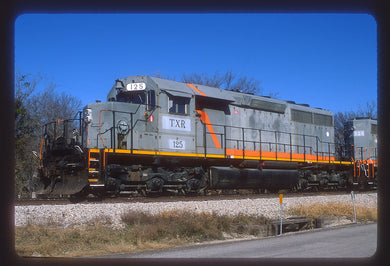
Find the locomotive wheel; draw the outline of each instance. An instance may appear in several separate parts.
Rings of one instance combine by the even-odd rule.
[[[164,181],[161,177],[157,176],[156,176],[146,181],[146,189],[147,193],[161,193],[163,190]]]
[[[200,188],[201,182],[200,180],[195,178],[190,178],[186,183],[185,193],[187,194],[196,193],[198,192]]]

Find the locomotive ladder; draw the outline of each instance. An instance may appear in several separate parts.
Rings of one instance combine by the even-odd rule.
[[[101,151],[97,149],[90,149],[88,152],[88,180],[90,184],[90,186],[104,186],[101,181],[100,178],[100,173],[104,164],[104,151]],[[103,164],[101,163],[103,160]]]

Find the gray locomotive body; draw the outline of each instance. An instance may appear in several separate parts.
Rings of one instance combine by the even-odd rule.
[[[282,188],[293,189],[303,189],[311,187],[345,187],[350,177],[349,167],[353,162],[338,161],[335,154],[333,116],[332,112],[290,102],[200,85],[178,82],[146,76],[137,76],[117,80],[107,96],[107,101],[88,104],[84,109],[80,118],[77,142],[65,140],[70,150],[78,156],[78,170],[73,170],[72,174],[83,180],[73,192],[77,192],[78,188],[86,184],[83,191],[114,194],[129,192],[149,193],[169,191],[185,193],[204,191],[206,189],[234,189],[277,190]],[[51,179],[56,175],[57,183],[50,186],[50,193],[54,193],[64,177],[58,174],[49,174],[46,170],[45,179]],[[52,160],[51,164],[41,164],[40,169],[55,168],[59,160]],[[76,145],[80,149],[73,149],[68,145]]]
[[[349,121],[345,125],[345,134],[346,146],[351,148],[347,150],[347,156],[356,160],[377,160],[377,120],[366,117],[358,117],[354,119]]]
[[[367,117],[356,117],[356,118],[347,122],[344,127],[345,139],[345,152],[346,157],[354,161],[354,171],[353,169],[354,182],[364,186],[371,185],[376,186],[376,168],[378,159],[377,156],[377,120]]]

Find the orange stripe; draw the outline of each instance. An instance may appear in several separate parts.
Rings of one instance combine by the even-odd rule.
[[[206,95],[194,86],[192,84],[188,83],[186,83],[187,85],[196,91],[203,96],[207,96]]]
[[[262,158],[265,157],[272,158],[285,159],[289,159],[291,158],[292,160],[297,159],[303,160],[304,158],[304,154],[294,153],[290,154],[290,153],[279,152],[276,154],[275,152],[267,151],[262,151],[261,154]],[[226,154],[228,155],[239,156],[243,156],[243,150],[237,149],[226,149]],[[246,150],[245,151],[245,156],[252,157],[259,157],[260,155],[260,151]],[[334,162],[335,158],[336,157],[322,156],[318,156],[318,161],[329,161],[329,159]],[[306,155],[306,160],[315,161],[317,161],[317,155],[307,154]]]
[[[43,148],[44,142],[44,136],[42,139],[40,150],[39,156],[39,160],[41,160],[42,156],[41,156]]]
[[[103,169],[102,167],[103,171],[105,168],[105,150],[103,150],[103,159],[102,157],[103,163],[102,161],[103,165]]]
[[[205,123],[208,129],[211,134],[212,139],[216,147],[216,148],[221,149],[221,145],[220,144],[213,128],[211,124],[208,116],[206,112],[204,111],[196,110],[201,116],[200,118],[203,123]]]
[[[88,168],[90,168],[90,155],[91,151],[89,149],[88,156]]]

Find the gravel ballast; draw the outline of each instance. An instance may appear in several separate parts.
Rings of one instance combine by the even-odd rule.
[[[15,226],[23,226],[28,224],[43,225],[51,225],[53,224],[64,227],[91,224],[98,222],[110,221],[114,227],[123,225],[121,221],[121,215],[131,210],[136,211],[141,211],[153,214],[165,211],[178,210],[182,210],[198,212],[215,212],[218,214],[236,215],[240,213],[251,215],[262,215],[268,218],[275,219],[280,218],[280,208],[279,199],[276,195],[275,198],[267,198],[220,200],[188,201],[137,203],[99,203],[89,204],[83,203],[63,205],[35,205],[15,206]],[[283,198],[283,209],[286,214],[289,208],[299,205],[309,205],[315,203],[324,203],[336,202],[352,204],[352,199],[350,194],[343,195],[317,196],[298,197],[288,196]],[[377,207],[377,193],[355,193],[355,204],[360,206],[369,207]]]

